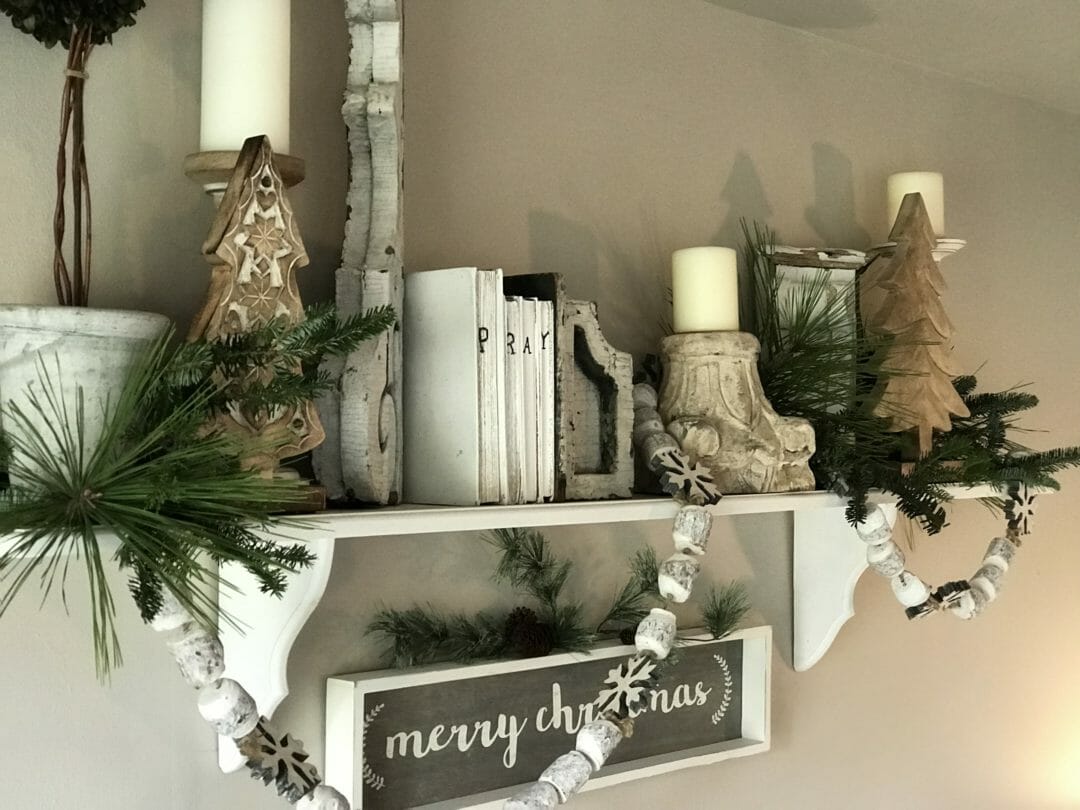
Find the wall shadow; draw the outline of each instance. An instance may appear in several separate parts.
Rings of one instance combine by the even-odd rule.
[[[823,247],[850,247],[861,248],[870,244],[870,234],[856,222],[853,172],[851,160],[835,146],[823,143],[814,143],[812,148],[815,200],[805,211],[805,220],[821,238]]]

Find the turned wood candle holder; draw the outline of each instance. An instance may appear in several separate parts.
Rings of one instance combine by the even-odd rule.
[[[765,397],[756,366],[760,348],[757,338],[745,332],[676,333],[661,340],[664,376],[659,398],[659,412],[668,431],[692,460],[710,469],[718,489],[726,494],[800,491],[814,489],[815,481],[808,462],[815,449],[814,430],[806,419],[778,415]]]
[[[190,154],[183,161],[183,171],[188,178],[200,184],[208,194],[215,195],[216,203],[227,187],[235,169],[240,156],[240,151],[224,151],[206,151]],[[304,159],[274,152],[273,164],[287,189],[297,185],[306,177],[306,165]]]

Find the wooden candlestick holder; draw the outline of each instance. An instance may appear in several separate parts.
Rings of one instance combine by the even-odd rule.
[[[717,487],[724,494],[738,494],[811,490],[816,485],[808,463],[816,447],[813,428],[806,419],[778,415],[765,396],[756,367],[760,349],[757,337],[744,332],[677,333],[662,339],[661,347],[665,375],[659,394],[659,412],[666,427],[692,461],[710,469]]]
[[[240,156],[240,151],[206,151],[189,154],[183,161],[183,171],[187,177],[203,186],[207,193],[220,196],[225,190],[233,174]],[[274,152],[273,163],[285,186],[289,188],[299,184],[305,177],[306,167],[304,159]]]

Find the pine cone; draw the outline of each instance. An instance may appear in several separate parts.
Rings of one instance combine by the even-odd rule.
[[[521,606],[512,610],[506,619],[504,633],[507,640],[514,643],[515,634],[519,626],[529,626],[537,624],[538,620],[537,614],[531,608]]]
[[[511,639],[518,653],[523,657],[529,658],[534,657],[542,657],[548,655],[554,647],[554,634],[550,625],[535,622],[531,624],[521,624],[517,626]]]
[[[630,645],[635,643],[636,628],[632,626],[629,626],[622,629],[619,634],[620,642],[625,645]]]

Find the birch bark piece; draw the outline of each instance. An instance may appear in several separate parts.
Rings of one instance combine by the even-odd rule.
[[[592,773],[592,766],[588,759],[581,753],[575,750],[559,756],[540,776],[538,781],[552,785],[558,794],[560,803],[565,803],[586,784]]]
[[[576,750],[585,755],[592,765],[594,770],[600,770],[623,738],[623,733],[619,726],[612,721],[604,719],[589,722],[578,732],[575,743]]]
[[[170,632],[166,638],[166,645],[174,657],[184,680],[193,687],[201,689],[222,677],[225,669],[224,652],[220,639],[196,623],[192,622]]]
[[[345,797],[333,788],[326,785],[319,785],[296,803],[297,810],[349,810],[349,804]]]
[[[201,689],[198,696],[198,708],[200,713],[217,734],[231,738],[243,737],[254,730],[259,720],[259,714],[254,700],[248,692],[235,680],[223,678]]]
[[[545,781],[533,783],[504,803],[503,810],[549,810],[558,806],[560,799],[559,793],[551,783]]]
[[[175,630],[194,621],[192,615],[177,599],[170,588],[162,586],[162,606],[149,624],[155,632],[165,632]]]
[[[681,552],[677,552],[668,558],[660,565],[658,577],[658,589],[663,597],[677,603],[685,603],[691,595],[693,584],[701,569],[701,564],[697,558]]]
[[[867,547],[867,561],[870,568],[882,576],[890,578],[899,574],[904,570],[905,562],[905,556],[900,548],[894,543],[890,541],[879,545]]]
[[[675,518],[672,532],[673,542],[677,551],[692,554],[701,555],[705,554],[712,527],[712,515],[705,507],[694,505],[684,505],[680,509]]]
[[[662,608],[653,608],[648,615],[638,624],[635,635],[635,648],[642,653],[650,653],[660,660],[666,659],[674,642],[676,630],[676,618],[674,614]]]
[[[331,498],[386,504],[400,500],[402,469],[401,381],[402,377],[401,319],[403,308],[402,248],[403,238],[403,135],[400,1],[396,0],[346,0],[346,14],[352,45],[343,115],[348,129],[351,169],[346,229],[341,268],[336,273],[336,307],[344,317],[384,305],[393,306],[399,322],[385,333],[364,343],[343,360],[326,364],[326,370],[340,380],[336,390],[319,401],[329,438],[326,449],[315,452],[315,471]]]

